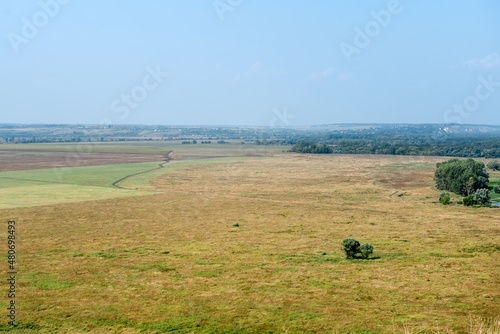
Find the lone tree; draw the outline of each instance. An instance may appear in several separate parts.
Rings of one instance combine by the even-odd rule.
[[[489,175],[485,170],[485,165],[481,162],[477,162],[472,159],[462,160],[452,159],[439,164],[438,164],[434,175],[434,179],[436,183],[436,187],[440,190],[447,190],[463,196],[467,196],[474,193],[479,189],[487,189],[489,180]]]

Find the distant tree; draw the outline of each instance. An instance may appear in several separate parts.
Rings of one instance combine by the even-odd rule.
[[[474,200],[476,204],[481,205],[490,205],[491,203],[490,191],[487,189],[480,189],[476,191],[474,195]]]
[[[490,161],[487,165],[488,168],[494,170],[498,170],[496,171],[500,170],[500,164],[499,162],[495,160],[496,161]]]
[[[485,170],[485,165],[481,162],[477,162],[472,159],[462,160],[453,159],[441,163],[435,172],[434,179],[436,183],[436,187],[441,190],[447,190],[462,195],[466,196],[471,194],[477,190],[488,187],[489,177],[488,173]]]
[[[494,190],[495,193],[500,193],[500,186],[495,186],[493,190]]]

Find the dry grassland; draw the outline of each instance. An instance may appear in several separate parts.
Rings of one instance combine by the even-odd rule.
[[[406,330],[466,332],[470,315],[492,318],[500,315],[500,209],[441,206],[437,201],[439,193],[433,189],[434,164],[445,159],[430,157],[357,156],[332,155],[321,156],[279,154],[265,159],[215,164],[197,164],[160,176],[151,183],[158,194],[96,201],[4,210],[0,210],[1,220],[16,219],[19,242],[18,316],[21,328],[16,332],[105,333],[171,332],[180,333],[392,333]],[[339,243],[347,236],[373,244],[375,251],[371,260],[346,260]],[[6,309],[6,299],[2,298],[1,309]]]

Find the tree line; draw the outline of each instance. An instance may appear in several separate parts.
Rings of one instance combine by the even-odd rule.
[[[312,139],[300,140],[292,147],[291,152],[306,153],[359,154],[374,154],[397,155],[424,156],[447,156],[471,158],[500,158],[500,137],[483,136],[473,137],[465,135],[456,135],[438,139],[431,136],[394,134],[392,135],[384,134],[380,135],[376,134],[332,134],[327,136]],[[311,148],[314,144],[317,147],[322,146],[322,151],[318,152]]]

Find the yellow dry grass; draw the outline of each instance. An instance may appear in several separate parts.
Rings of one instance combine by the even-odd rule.
[[[500,314],[500,209],[443,206],[437,203],[439,192],[433,190],[433,164],[445,159],[432,157],[354,156],[338,155],[321,156],[278,154],[268,159],[212,164],[197,164],[160,176],[151,183],[159,194],[37,207],[0,210],[1,220],[16,219],[19,239],[19,319],[25,328],[34,327],[38,331],[110,333],[114,332],[245,333],[391,333],[405,327],[431,331],[436,329],[467,332],[469,315],[492,318]],[[339,245],[346,236],[372,244],[376,249],[372,260],[346,260]],[[5,309],[6,299],[2,298],[0,308]]]

